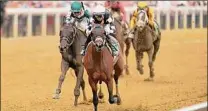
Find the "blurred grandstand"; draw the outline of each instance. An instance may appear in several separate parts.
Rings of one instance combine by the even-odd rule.
[[[72,1],[8,1],[6,5],[6,14],[4,20],[5,20],[2,26],[1,27],[1,35],[5,37],[11,37],[16,35],[12,33],[14,29],[15,30],[13,27],[15,23],[17,22],[18,26],[16,26],[18,29],[17,36],[26,36],[27,34],[27,30],[28,22],[25,22],[29,19],[27,14],[18,14],[18,18],[16,22],[15,22],[14,18],[16,17],[12,14],[11,15],[9,10],[19,9],[17,10],[27,10],[33,8],[38,9],[36,10],[41,9],[43,10],[47,8],[54,9],[58,9],[62,8],[66,9],[66,13],[70,9],[70,5]],[[177,26],[174,25],[176,21],[175,13],[177,8],[186,7],[190,9],[194,7],[194,8],[207,7],[207,1],[146,1],[151,7],[163,9],[169,9],[170,13],[170,29],[172,29]],[[42,15],[40,15],[36,14],[32,16],[32,35],[41,35],[41,28],[42,22],[41,24]],[[48,14],[46,18],[47,29],[46,33],[48,33],[45,35],[55,35],[56,31],[54,23],[55,23],[56,19],[55,14]],[[202,13],[204,14],[200,17],[200,12],[196,10],[195,17],[195,28],[200,27],[200,19],[203,21],[203,27],[207,27],[207,10]],[[120,1],[124,6],[126,11],[128,11],[128,15],[129,15],[127,20],[131,19],[130,18],[131,13],[135,10],[137,5],[137,1]],[[166,23],[167,25],[166,17],[167,15],[161,10],[159,17],[161,19],[157,19],[160,21],[160,26],[162,29],[166,29]],[[176,13],[178,13],[178,19],[177,17],[178,23],[178,28],[182,28],[185,26],[183,25],[185,21],[182,20],[186,18],[186,17],[183,16],[184,12],[180,10]],[[99,4],[104,4],[105,1],[84,1],[85,7],[91,9],[96,5]],[[191,25],[193,20],[191,16],[193,10],[189,10],[187,16],[187,23],[187,28],[192,27]],[[155,13],[156,17],[158,17],[157,12],[156,10]],[[63,17],[64,15],[65,14],[60,15]],[[60,21],[61,22],[62,18]]]

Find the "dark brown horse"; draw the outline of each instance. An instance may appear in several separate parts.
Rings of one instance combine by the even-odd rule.
[[[127,75],[129,75],[128,62],[128,58],[130,47],[131,44],[130,44],[129,40],[125,38],[125,34],[124,32],[128,29],[125,29],[123,22],[122,24],[122,19],[120,14],[119,13],[119,12],[112,10],[111,9],[111,13],[114,19],[114,24],[116,28],[116,38],[118,41],[121,47],[122,53],[123,55],[124,53],[124,46],[126,45],[125,55],[126,57],[126,61],[125,70]]]
[[[77,77],[76,84],[74,91],[75,100],[74,103],[75,107],[77,105],[79,94],[80,96],[80,84],[82,89],[84,101],[86,101],[87,100],[85,92],[85,82],[83,78],[84,68],[83,64],[82,63],[82,57],[80,54],[81,48],[84,43],[85,43],[86,39],[86,38],[85,34],[74,26],[74,23],[65,23],[62,27],[60,31],[60,45],[59,47],[62,58],[61,63],[61,72],[62,72],[59,78],[58,88],[56,90],[55,96],[52,98],[57,99],[58,99],[60,95],[61,91],[62,84],[65,78],[65,76],[69,68],[70,68],[74,69],[76,77]]]
[[[152,81],[155,75],[154,70],[153,64],[156,58],[156,55],[159,49],[161,37],[161,33],[158,28],[158,34],[155,33],[157,32],[152,32],[155,30],[152,30],[150,26],[148,24],[148,19],[147,15],[145,11],[142,10],[138,12],[137,21],[135,32],[135,36],[133,42],[133,44],[135,51],[137,63],[137,70],[141,73],[139,74],[143,74],[143,66],[142,64],[143,52],[147,52],[149,60],[149,63],[148,63],[150,71],[150,77],[144,80]],[[156,24],[157,26],[158,27],[158,24]]]
[[[108,89],[109,95],[109,102],[110,104],[117,103],[118,105],[121,104],[121,101],[118,89],[118,79],[119,77],[122,73],[124,67],[123,58],[121,52],[120,53],[118,57],[116,63],[114,60],[108,45],[107,44],[106,37],[104,33],[104,28],[100,25],[95,25],[95,28],[93,28],[91,38],[92,36],[92,41],[90,42],[86,51],[86,55],[84,57],[84,65],[87,72],[88,76],[89,83],[92,89],[93,94],[93,98],[94,110],[97,111],[98,100],[97,89],[97,84],[99,82],[101,84],[103,80],[106,84]],[[113,78],[114,78],[116,85],[116,95],[113,96]],[[99,95],[100,100],[102,97],[104,97]],[[113,75],[113,71],[115,70],[115,72]]]

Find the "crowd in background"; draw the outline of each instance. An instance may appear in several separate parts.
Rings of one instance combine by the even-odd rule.
[[[70,4],[74,1],[8,1],[6,5],[6,8],[70,8]],[[166,8],[175,7],[202,7],[207,6],[207,1],[146,1],[149,6],[154,7]],[[4,34],[3,36],[10,37],[8,36],[12,36],[11,31],[12,33],[13,20],[13,16],[11,15],[7,15],[6,14],[5,19],[3,26],[2,26]],[[25,15],[19,15],[18,24],[18,35],[21,36],[25,36],[27,33],[26,26],[27,28],[27,16]],[[41,16],[35,16],[33,17],[32,34],[35,35],[39,35],[41,32]],[[91,9],[97,5],[98,4],[103,4],[104,6],[105,1],[83,1],[84,5],[90,9]],[[120,1],[125,8],[136,6],[137,6],[138,1]],[[55,25],[53,23],[55,19],[53,16],[48,16],[47,19],[47,25],[52,25],[48,27],[52,28],[50,29],[52,30],[48,32],[54,33],[54,29],[51,27]],[[165,15],[161,15],[161,20],[163,24],[161,24],[161,28],[165,29]],[[181,27],[182,29],[183,22],[181,22],[183,18],[183,16],[179,16],[179,28]],[[169,18],[174,21],[174,16],[172,16]],[[171,26],[174,26],[174,22],[171,22]],[[179,13],[184,13],[182,12],[181,12]],[[173,14],[174,15],[174,11]]]

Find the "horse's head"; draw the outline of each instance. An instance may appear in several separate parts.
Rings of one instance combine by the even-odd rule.
[[[140,32],[141,31],[142,31],[147,24],[148,23],[148,19],[146,11],[142,10],[139,10],[137,18],[137,22],[136,26]]]
[[[76,29],[73,24],[74,23],[65,23],[61,29],[60,32],[59,37],[60,35],[60,44],[59,48],[61,53],[66,52],[72,44],[74,41],[74,40],[76,33]]]
[[[92,39],[96,47],[97,52],[98,51],[102,51],[101,50],[105,44],[106,40],[105,32],[103,26],[99,24],[96,24],[92,30]]]

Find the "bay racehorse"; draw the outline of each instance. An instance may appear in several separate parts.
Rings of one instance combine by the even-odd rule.
[[[88,76],[88,80],[92,90],[93,96],[93,98],[94,110],[97,111],[98,100],[98,96],[100,99],[104,96],[97,95],[97,85],[98,81],[101,85],[102,81],[106,83],[108,90],[109,95],[109,99],[108,99],[110,104],[117,103],[118,105],[121,104],[121,99],[119,94],[118,85],[118,81],[119,77],[122,73],[124,67],[124,63],[123,58],[121,51],[120,52],[118,57],[114,60],[113,56],[112,55],[111,50],[108,45],[103,26],[99,24],[96,24],[92,30],[91,37],[91,41],[88,46],[86,50],[86,55],[85,55],[83,60],[85,69],[86,69]],[[114,78],[116,85],[116,95],[113,96],[113,78]],[[112,72],[114,71],[115,73]]]

